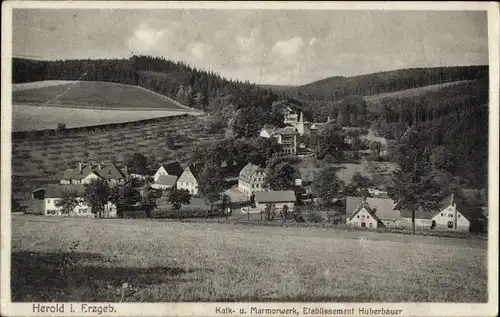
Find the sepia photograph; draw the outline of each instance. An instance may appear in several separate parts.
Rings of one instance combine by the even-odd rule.
[[[402,316],[403,310],[369,303],[426,303],[478,305],[497,304],[497,268],[487,261],[498,258],[498,236],[493,242],[487,232],[498,234],[498,198],[491,186],[498,189],[498,150],[497,134],[491,133],[492,114],[498,120],[498,104],[492,104],[490,89],[498,90],[497,68],[492,88],[491,40],[491,6],[474,10],[405,10],[302,7],[271,2],[252,8],[219,2],[214,6],[147,6],[105,5],[77,3],[9,7],[9,43],[2,42],[2,80],[2,119],[2,241],[2,286],[9,291],[11,304],[29,304],[26,315],[100,315],[127,314],[112,303],[224,303],[207,312],[213,315],[294,316]],[[326,303],[362,303],[364,308],[329,308]],[[230,303],[262,303],[237,310]],[[312,303],[280,310],[280,303]],[[477,314],[470,308],[456,314]]]

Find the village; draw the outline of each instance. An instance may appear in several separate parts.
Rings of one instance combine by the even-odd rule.
[[[268,169],[250,162],[240,166],[234,162],[224,161],[220,168],[224,175],[225,190],[209,201],[209,207],[200,188],[200,179],[204,163],[189,164],[183,167],[177,160],[164,163],[158,163],[155,168],[131,171],[127,165],[121,168],[112,163],[100,162],[80,162],[74,168],[65,170],[59,184],[48,184],[32,191],[32,199],[35,207],[29,212],[52,216],[93,217],[113,218],[131,216],[131,209],[144,216],[144,209],[150,208],[149,212],[161,218],[161,213],[156,211],[167,208],[179,210],[182,206],[197,203],[206,216],[221,215],[238,219],[258,219],[272,221],[276,219],[304,221],[308,213],[314,212],[313,222],[331,221],[345,226],[369,229],[413,227],[412,212],[402,208],[388,196],[385,186],[371,184],[348,191],[341,189],[328,208],[321,208],[321,198],[316,197],[311,187],[313,181],[303,179],[300,168],[293,167],[293,185],[284,190],[272,190],[268,184]],[[324,126],[335,121],[328,118],[327,122],[313,123],[305,121],[302,112],[297,113],[289,106],[283,109],[284,127],[264,126],[257,137],[275,140],[280,146],[280,152],[273,156],[286,160],[287,156],[299,160],[305,160],[315,155],[302,141],[321,132]],[[414,224],[418,230],[440,230],[468,232],[484,223],[483,212],[476,207],[468,205],[465,199],[451,195],[440,201],[435,211],[425,211],[420,208],[415,211]],[[98,216],[84,197],[87,186],[95,181],[106,182],[110,188],[127,185],[132,189],[122,195],[129,195],[128,199],[133,202],[127,205],[128,213],[120,212],[119,201],[111,199],[112,193],[106,197]],[[357,155],[369,155],[375,147],[378,155],[386,155],[388,146],[381,137],[382,142],[371,142],[366,150],[359,150]],[[355,139],[352,133],[344,133],[344,142],[351,145]],[[342,127],[348,131],[360,131],[358,127]],[[149,201],[149,206],[145,208],[141,198]]]

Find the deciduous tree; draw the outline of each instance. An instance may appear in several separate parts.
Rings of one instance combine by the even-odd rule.
[[[86,185],[83,197],[86,203],[91,207],[91,211],[98,217],[100,218],[106,204],[108,203],[111,191],[109,185],[105,180],[101,179],[93,179],[90,183]]]
[[[61,208],[61,213],[64,215],[69,215],[75,208],[79,203],[79,195],[77,191],[75,190],[66,190],[61,193],[61,197],[59,201],[56,202],[56,207]]]
[[[318,198],[326,205],[328,205],[332,203],[334,199],[339,197],[339,193],[343,186],[343,181],[339,180],[336,174],[337,168],[331,166],[327,166],[320,171],[316,176],[312,187],[313,191]]]

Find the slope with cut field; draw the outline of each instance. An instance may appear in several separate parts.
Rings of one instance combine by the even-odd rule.
[[[380,94],[367,96],[364,97],[368,111],[373,113],[377,113],[383,111],[383,106],[387,104],[392,100],[411,98],[419,97],[431,93],[439,95],[440,93],[449,88],[458,89],[465,88],[476,81],[467,80],[465,81],[457,81],[446,83],[431,85],[415,88]]]
[[[12,104],[59,105],[98,109],[142,110],[151,109],[188,112],[190,109],[169,98],[140,87],[106,82],[80,81],[76,82],[61,83],[45,86],[41,84],[38,88],[24,89],[16,89],[12,94]]]

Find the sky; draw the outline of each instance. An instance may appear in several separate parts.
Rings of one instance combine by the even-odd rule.
[[[183,61],[195,67],[214,71],[225,77],[261,84],[288,85],[299,85],[332,76],[352,76],[402,68],[488,64],[487,11],[344,11],[322,10],[216,10],[174,9],[148,10],[132,9],[127,10],[65,9],[13,9],[13,55],[43,59],[114,58],[129,58],[132,54],[160,56],[175,61]]]

